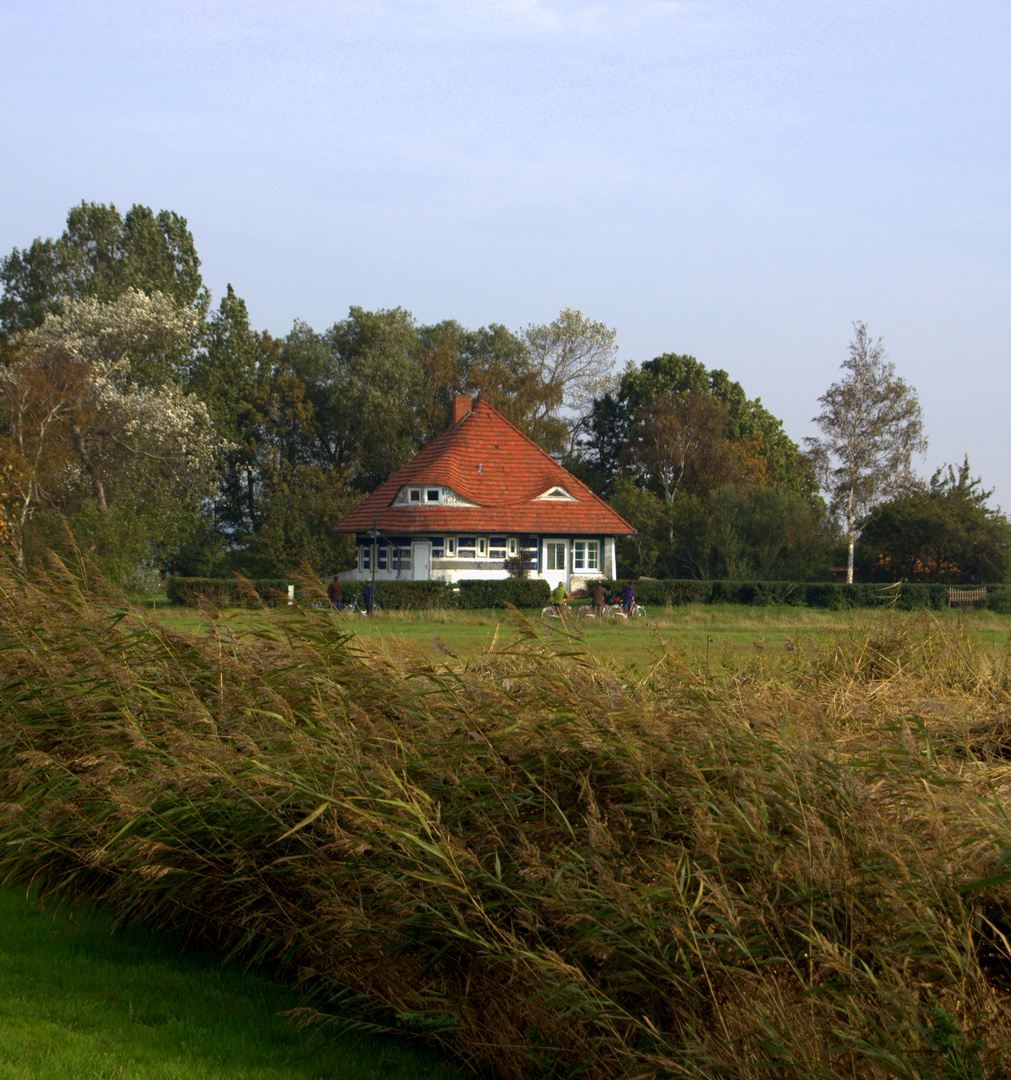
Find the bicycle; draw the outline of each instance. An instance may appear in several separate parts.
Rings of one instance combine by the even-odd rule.
[[[542,608],[541,613],[542,618],[550,617],[559,618],[563,617],[567,610],[560,604],[552,603]]]
[[[646,608],[634,601],[629,610],[626,612],[620,600],[605,606],[603,614],[607,617],[631,618],[638,617],[645,618],[647,614]]]
[[[365,616],[370,614],[369,610],[364,606],[364,601],[360,600],[359,594],[355,593],[350,604],[344,603],[341,609],[342,612],[351,615],[357,614]],[[382,614],[383,610],[381,605],[378,600],[374,596],[372,604],[371,614]]]

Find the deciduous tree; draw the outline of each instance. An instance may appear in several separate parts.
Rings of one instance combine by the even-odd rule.
[[[927,444],[916,390],[896,375],[894,365],[888,361],[881,339],[872,340],[863,322],[854,323],[854,337],[842,366],[846,376],[831,386],[819,400],[823,411],[813,419],[822,434],[805,440],[824,489],[830,499],[830,510],[842,520],[848,549],[847,580],[852,584],[855,546],[862,523],[872,509],[886,499],[897,498],[909,491],[914,481],[911,463],[913,454],[924,452]]]
[[[586,430],[595,400],[612,388],[616,351],[616,331],[602,323],[588,319],[582,312],[565,307],[550,324],[528,326],[523,335],[540,382],[547,391],[535,417],[539,421],[562,420],[567,434],[566,453],[573,453],[580,438]]]
[[[150,208],[135,204],[123,217],[114,205],[83,202],[69,211],[65,231],[57,240],[37,238],[27,249],[16,249],[0,261],[0,339],[41,325],[47,313],[59,313],[64,299],[112,302],[130,287],[147,294],[159,292],[179,307],[190,307],[201,313],[207,308],[199,267],[200,263],[186,220],[174,212],[163,210],[156,215]]]
[[[195,312],[180,308],[158,292],[146,295],[130,287],[112,302],[67,299],[34,330],[22,332],[14,340],[13,359],[0,370],[3,429],[0,450],[17,477],[20,526],[19,551],[23,550],[24,526],[40,503],[70,516],[88,501],[100,520],[129,508],[135,519],[144,519],[148,545],[166,544],[180,529],[180,516],[192,511],[207,496],[217,443],[205,405],[174,381],[159,383],[151,375],[160,366],[151,359],[161,350],[173,350],[193,335]]]
[[[872,580],[898,580],[960,584],[968,584],[1005,581],[1011,569],[1011,524],[1002,513],[987,506],[991,492],[984,489],[980,480],[971,477],[967,458],[957,471],[951,465],[934,473],[929,486],[875,507],[864,524],[858,557],[861,574]]]

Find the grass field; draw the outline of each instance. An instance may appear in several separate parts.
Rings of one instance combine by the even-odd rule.
[[[345,626],[364,641],[377,644],[390,639],[431,660],[476,657],[492,648],[524,622],[547,640],[569,638],[596,658],[617,668],[642,666],[652,655],[668,646],[683,650],[695,663],[733,670],[762,651],[770,656],[820,648],[842,635],[871,633],[895,620],[895,613],[887,609],[832,611],[783,606],[747,608],[729,605],[692,605],[653,610],[645,620],[593,619],[542,619],[537,612],[473,611],[393,612],[374,618],[331,615],[337,625]],[[998,653],[1011,642],[1011,616],[993,615],[984,609],[966,612],[953,610],[924,613],[919,617],[944,629],[967,633],[987,651]],[[214,622],[193,609],[160,607],[156,616],[175,628],[214,633],[214,626],[229,628],[226,633],[255,634],[264,624],[264,614],[243,608],[227,610]],[[284,621],[284,611],[274,611],[268,619]]]
[[[91,897],[125,924],[169,928],[270,969],[305,990],[301,1015],[326,1035],[330,1015],[350,1009],[365,1022],[397,1028],[510,1080],[575,1077],[585,1080],[766,1080],[770,1075],[816,1080],[997,1080],[1011,1061],[1011,663],[1006,625],[983,612],[964,615],[696,609],[652,613],[646,621],[570,625],[496,613],[363,620],[352,626],[327,610],[140,614],[57,568],[47,581],[0,580],[0,873],[53,899]]]
[[[84,910],[52,912],[28,900],[23,892],[0,889],[0,1080],[96,1080],[117,1077],[142,1080],[410,1080],[460,1077],[460,1071],[405,1043],[351,1035],[341,1044],[318,1029],[300,1030],[283,1015],[299,1005],[299,995],[234,965],[223,966],[218,956],[183,947],[177,935],[153,933],[131,925],[113,933],[110,916]]]

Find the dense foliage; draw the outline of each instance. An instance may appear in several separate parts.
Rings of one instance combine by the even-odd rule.
[[[839,520],[819,495],[816,465],[852,540],[866,521],[879,558],[862,564],[872,576],[922,577],[923,555],[892,550],[881,533],[908,531],[910,512],[934,511],[919,533],[958,525],[966,535],[944,539],[931,580],[1002,578],[1000,518],[972,499],[936,498],[866,520],[890,486],[881,480],[888,447],[868,431],[851,456],[848,500],[825,479],[842,443],[815,441],[813,458],[803,455],[774,416],[723,370],[709,370],[693,357],[669,352],[615,375],[616,331],[567,307],[550,323],[512,331],[498,323],[472,330],[451,319],[423,326],[404,308],[371,311],[355,306],[324,331],[297,321],[283,337],[252,329],[244,300],[229,286],[213,312],[187,222],[174,212],[83,203],[72,209],[59,239],[40,239],[0,260],[0,511],[7,549],[22,565],[48,552],[83,550],[116,580],[151,583],[167,575],[267,578],[292,575],[307,563],[322,577],[352,566],[353,543],[328,527],[447,425],[456,395],[481,396],[609,501],[638,532],[618,542],[621,574],[669,578],[825,581],[841,553]],[[857,375],[874,374],[900,404],[916,401],[860,325],[849,363]],[[823,427],[857,409],[846,382],[826,395]],[[918,446],[916,425],[902,446]]]

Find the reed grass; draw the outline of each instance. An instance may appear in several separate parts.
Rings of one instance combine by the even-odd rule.
[[[107,905],[120,921],[174,927],[297,980],[306,993],[299,1019],[322,1024],[340,1006],[377,1027],[411,1032],[506,1077],[977,1078],[1002,1075],[1011,1047],[1011,832],[1006,811],[1011,790],[1011,658],[981,650],[962,624],[909,615],[843,630],[831,644],[780,650],[772,668],[760,652],[713,662],[654,636],[649,661],[623,671],[595,662],[578,633],[545,632],[519,615],[480,654],[460,662],[361,637],[328,610],[264,612],[253,630],[234,636],[208,613],[206,634],[178,631],[122,604],[99,583],[57,564],[45,578],[0,580],[0,873],[69,903],[86,896]]]

